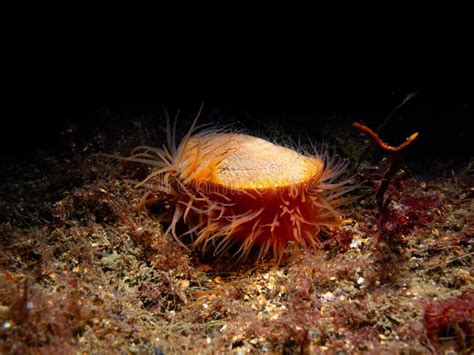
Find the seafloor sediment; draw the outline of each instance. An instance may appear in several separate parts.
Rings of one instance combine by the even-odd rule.
[[[386,192],[391,199],[380,235],[377,229],[377,211],[374,196],[386,167],[385,163],[364,164],[359,177],[366,181],[362,189],[354,193],[355,202],[344,207],[345,223],[317,250],[289,247],[280,265],[274,267],[273,262],[236,264],[226,255],[217,260],[198,252],[188,253],[169,236],[165,237],[156,216],[173,206],[159,205],[138,211],[133,207],[143,193],[125,179],[136,179],[146,174],[146,169],[96,156],[95,152],[112,147],[124,153],[140,141],[160,140],[164,133],[145,131],[137,120],[131,133],[108,137],[102,133],[75,144],[74,148],[59,155],[38,152],[30,158],[2,166],[0,193],[0,353],[172,353],[273,352],[300,353],[373,352],[430,353],[451,350],[467,353],[473,350],[474,325],[473,212],[473,162],[435,167],[421,175],[404,166]]]

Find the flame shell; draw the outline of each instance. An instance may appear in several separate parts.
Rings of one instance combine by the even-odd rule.
[[[305,246],[315,247],[320,244],[318,236],[321,231],[333,229],[341,223],[341,216],[334,207],[340,203],[340,196],[351,189],[347,181],[334,183],[346,167],[346,163],[335,163],[326,152],[322,153],[306,154],[273,143],[263,139],[244,134],[209,131],[193,134],[189,133],[181,142],[178,147],[174,149],[174,138],[169,138],[168,146],[161,149],[139,146],[130,160],[152,163],[158,168],[139,185],[148,187],[149,191],[165,193],[175,201],[175,208],[167,233],[171,233],[181,244],[181,237],[176,234],[176,225],[181,219],[190,225],[187,234],[195,235],[193,247],[205,250],[212,248],[216,256],[228,250],[233,250],[235,256],[246,259],[253,247],[258,248],[258,260],[271,252],[275,261],[279,262],[289,241]],[[150,195],[146,193],[141,203],[146,204]]]

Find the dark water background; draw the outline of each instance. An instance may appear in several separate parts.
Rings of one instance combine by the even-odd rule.
[[[2,161],[7,162],[27,156],[38,149],[53,154],[59,154],[64,148],[63,134],[72,127],[86,135],[96,126],[100,126],[104,129],[125,123],[138,117],[154,117],[158,125],[164,125],[162,104],[164,104],[172,115],[177,109],[181,109],[181,118],[188,123],[196,113],[201,103],[201,99],[189,100],[170,100],[166,97],[161,104],[104,104],[88,103],[76,100],[58,102],[52,99],[34,103],[24,102],[15,105],[8,113],[4,113],[0,140]],[[419,90],[418,89],[392,90],[391,89],[358,91],[333,91],[297,99],[288,100],[268,97],[245,102],[225,103],[212,97],[204,98],[203,123],[210,120],[224,122],[238,121],[251,131],[263,122],[272,122],[291,129],[295,127],[317,139],[322,126],[348,125],[353,121],[360,121],[375,129],[394,108],[401,103],[408,93]],[[411,154],[413,160],[468,160],[474,156],[473,129],[474,123],[473,104],[469,93],[464,90],[442,89],[421,89],[410,102],[397,112],[391,124],[384,130],[383,137],[388,142],[401,143],[407,136],[416,131],[420,131],[420,137]]]

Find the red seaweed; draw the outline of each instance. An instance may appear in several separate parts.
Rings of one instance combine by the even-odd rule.
[[[457,351],[463,351],[467,353],[468,349],[472,350],[474,334],[474,291],[466,291],[457,297],[441,301],[435,301],[430,303],[426,309],[424,317],[424,326],[426,334],[434,347],[439,347],[444,340],[455,338],[458,347]]]
[[[422,225],[432,221],[434,217],[430,210],[430,209],[438,207],[441,203],[441,199],[436,196],[413,196],[409,197],[403,198],[397,202],[397,208],[390,208],[390,205],[384,212],[384,216],[382,226],[385,232],[397,232],[406,234],[411,231],[414,227]]]

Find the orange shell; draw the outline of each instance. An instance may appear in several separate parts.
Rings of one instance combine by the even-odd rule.
[[[284,187],[307,182],[315,178],[320,178],[323,170],[323,163],[321,159],[307,157],[291,149],[277,145],[263,139],[243,134],[222,133],[214,135],[211,139],[203,139],[199,136],[190,139],[189,144],[185,149],[190,161],[197,160],[191,164],[193,168],[192,179],[200,180],[234,189],[263,189]],[[185,173],[180,177],[185,179],[190,178]]]

